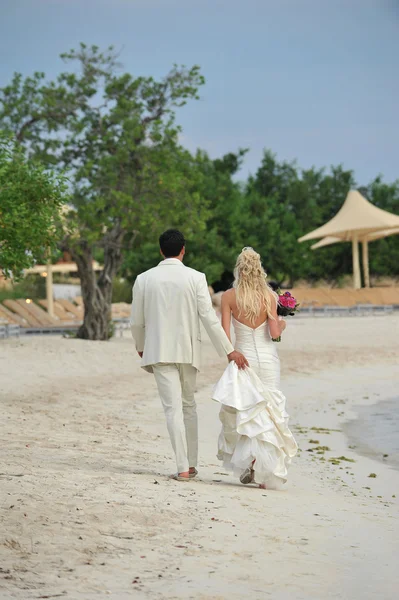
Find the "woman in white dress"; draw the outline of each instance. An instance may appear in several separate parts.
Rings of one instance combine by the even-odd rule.
[[[213,399],[221,403],[220,417],[222,428],[218,443],[218,458],[223,461],[224,467],[238,475],[242,484],[257,483],[262,488],[278,488],[286,481],[288,465],[297,452],[297,445],[288,425],[288,415],[285,408],[285,398],[280,389],[280,364],[276,344],[271,339],[279,337],[286,327],[286,322],[277,316],[277,294],[268,286],[260,257],[252,248],[244,248],[236,261],[234,288],[224,293],[222,299],[222,326],[231,341],[231,323],[233,323],[235,335],[235,348],[245,356],[250,366],[241,371],[232,361],[214,388]]]

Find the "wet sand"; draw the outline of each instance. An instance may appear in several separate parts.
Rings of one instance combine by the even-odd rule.
[[[398,470],[399,470],[399,396],[391,399],[383,400],[374,405],[357,406],[357,418],[345,423],[343,429],[346,434],[349,438],[350,445],[359,453],[389,465]]]

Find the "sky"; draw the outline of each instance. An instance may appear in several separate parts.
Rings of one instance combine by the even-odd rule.
[[[0,0],[0,87],[7,84],[15,71],[28,75],[38,70],[53,78],[65,67],[58,55],[82,42],[107,47],[112,44],[119,52],[124,69],[135,75],[164,76],[174,64],[200,65],[206,80],[200,99],[179,110],[177,120],[183,128],[182,143],[191,150],[203,148],[214,158],[241,148],[250,148],[239,178],[256,172],[264,149],[271,149],[280,160],[296,160],[304,168],[342,164],[354,170],[358,185],[365,185],[380,173],[387,182],[399,179],[399,0]]]

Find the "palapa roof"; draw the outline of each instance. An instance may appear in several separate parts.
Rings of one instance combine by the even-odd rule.
[[[338,238],[343,241],[349,241],[356,235],[360,239],[364,238],[375,232],[395,228],[399,228],[399,216],[383,210],[373,205],[356,190],[351,190],[348,194],[344,203],[339,211],[332,219],[322,226],[315,230],[299,238],[299,242],[320,238],[331,237]],[[331,241],[328,243],[336,243]]]

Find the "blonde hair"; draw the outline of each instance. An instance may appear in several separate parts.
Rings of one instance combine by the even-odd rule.
[[[237,259],[234,272],[235,280],[233,286],[236,291],[236,301],[239,312],[242,315],[254,325],[262,310],[266,310],[267,317],[274,320],[272,313],[272,300],[274,297],[277,301],[277,296],[267,283],[267,275],[262,266],[260,255],[251,247],[245,247],[239,255]]]

